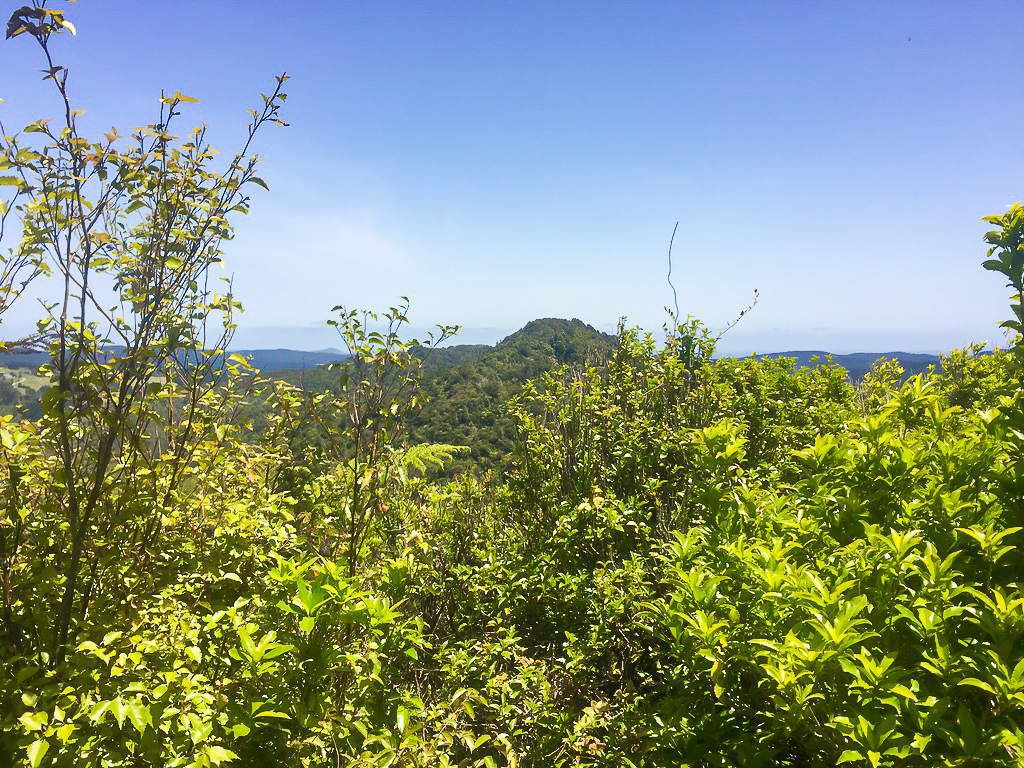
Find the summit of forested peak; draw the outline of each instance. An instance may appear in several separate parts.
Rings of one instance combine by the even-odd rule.
[[[544,318],[531,321],[522,328],[496,344],[495,354],[515,348],[522,355],[532,356],[531,351],[550,358],[557,365],[592,360],[596,357],[605,358],[614,347],[615,336],[601,332],[577,319]]]
[[[614,340],[614,336],[602,332],[576,318],[569,320],[558,318],[540,318],[529,322],[519,330],[510,335],[498,343],[498,346],[513,344],[525,338],[540,338],[545,339],[557,336],[573,336],[610,342]]]

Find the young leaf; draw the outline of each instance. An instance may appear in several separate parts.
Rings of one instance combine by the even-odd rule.
[[[210,761],[216,765],[238,759],[238,755],[228,749],[218,746],[210,746],[208,749],[208,754]]]
[[[44,740],[37,740],[28,746],[27,753],[29,764],[32,768],[37,768],[41,763],[49,747],[48,742]]]

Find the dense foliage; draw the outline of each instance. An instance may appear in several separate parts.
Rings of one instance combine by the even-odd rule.
[[[466,448],[443,467],[435,467],[434,473],[450,478],[464,471],[482,472],[505,469],[515,444],[516,426],[507,406],[528,382],[565,365],[598,364],[608,359],[616,339],[577,320],[537,319],[492,347],[481,345],[464,345],[411,350],[420,368],[417,385],[423,396],[418,407],[411,412],[406,425],[409,442],[453,444]],[[266,377],[290,384],[310,396],[325,392],[341,393],[337,375],[327,365],[300,370],[267,372]],[[328,429],[313,419],[305,419],[292,439],[298,456],[311,447],[323,447],[329,442]],[[256,435],[266,430],[269,410],[265,402],[253,401],[248,410]]]
[[[494,346],[464,345],[434,348],[418,352],[423,368],[418,384],[423,395],[419,408],[411,414],[407,425],[409,442],[455,444],[466,449],[443,466],[431,469],[432,476],[450,478],[464,472],[492,472],[501,477],[510,466],[517,440],[517,424],[507,405],[528,383],[541,384],[543,375],[569,365],[579,371],[592,367],[602,368],[612,356],[617,344],[616,338],[575,320],[569,321],[549,318],[531,322]],[[820,351],[765,355],[765,367],[793,365],[800,367],[828,366],[842,369],[853,383],[860,383],[872,369],[895,360],[901,370],[900,382],[915,374],[944,369],[945,364],[959,365],[954,357],[900,353],[883,354],[869,353],[833,356]],[[310,396],[329,391],[340,393],[338,377],[325,365],[297,370],[263,370],[268,379],[288,383]],[[292,439],[297,454],[328,444],[328,430],[314,420],[305,419]],[[247,403],[247,416],[254,436],[266,431],[270,409],[267,402],[253,398]],[[984,345],[954,354],[982,355]]]
[[[430,368],[422,360],[451,327],[422,343],[403,340],[404,306],[385,312],[386,332],[370,330],[370,316],[340,308],[335,322],[352,359],[331,371],[338,384],[312,396],[282,382],[266,389],[268,421],[258,445],[244,441],[236,419],[252,375],[202,344],[205,321],[234,302],[205,292],[203,278],[229,233],[225,214],[245,211],[240,185],[256,178],[241,154],[215,175],[205,144],[155,132],[127,151],[78,138],[70,111],[65,131],[37,124],[43,147],[5,138],[0,163],[23,224],[23,238],[4,258],[9,301],[25,276],[55,271],[73,295],[40,330],[50,352],[49,385],[38,419],[0,419],[0,762],[38,766],[332,765],[337,766],[835,766],[1019,765],[1024,753],[1024,597],[1021,593],[1024,408],[1021,346],[989,356],[977,348],[951,353],[943,373],[904,378],[893,363],[875,370],[856,390],[835,367],[795,369],[783,360],[713,360],[714,341],[696,322],[671,327],[666,346],[624,328],[602,359],[527,376],[503,415],[512,425],[505,478],[424,480],[423,469],[457,457],[447,440],[410,440]],[[1005,276],[1013,292],[1010,331],[1022,330],[1024,205],[990,220],[988,268]],[[8,35],[30,34],[49,56],[49,37],[74,27],[39,2],[14,14]],[[81,283],[98,268],[113,278],[119,309],[105,317]],[[294,436],[312,418],[327,436],[317,451],[295,451]],[[254,120],[277,120],[278,90]],[[66,70],[49,72],[63,95]],[[111,354],[111,334],[130,342]]]

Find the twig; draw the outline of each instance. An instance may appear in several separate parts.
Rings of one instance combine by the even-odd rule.
[[[722,330],[720,332],[716,338],[716,341],[722,338],[722,336],[732,328],[752,309],[757,305],[759,298],[759,294],[757,289],[755,288],[752,301],[746,308],[741,311],[737,317]]]
[[[673,230],[668,251],[668,268],[667,281],[672,290],[673,294],[674,306],[675,312],[673,316],[673,322],[679,323],[679,310],[676,290],[671,280],[672,268],[672,249],[679,221],[677,221]]]

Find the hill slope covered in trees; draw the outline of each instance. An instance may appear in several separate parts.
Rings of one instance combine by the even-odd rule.
[[[481,345],[438,347],[425,354],[421,381],[422,403],[407,424],[411,443],[444,443],[468,448],[446,464],[443,474],[450,477],[463,471],[488,471],[504,469],[513,458],[516,444],[516,422],[508,406],[528,382],[540,383],[544,375],[568,365],[579,371],[608,362],[618,343],[616,337],[598,331],[578,320],[547,319],[533,321],[492,347]],[[795,352],[758,355],[775,366],[819,367],[828,366],[844,372],[852,382],[860,382],[874,366],[895,363],[901,370],[901,379],[935,368],[941,374],[943,357],[902,353],[833,355],[823,352]],[[339,390],[338,373],[323,366],[299,370],[266,371],[267,379],[285,382],[310,394]],[[322,426],[308,420],[301,428],[298,445],[323,445]],[[265,428],[265,409],[258,405],[253,408],[258,430]],[[742,360],[721,360],[721,366],[743,365]]]

